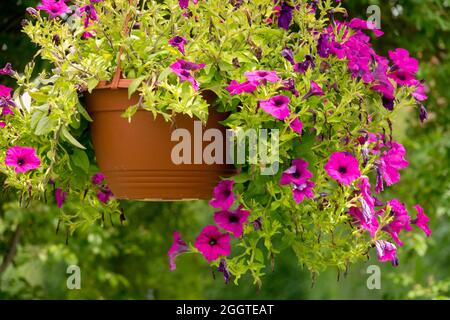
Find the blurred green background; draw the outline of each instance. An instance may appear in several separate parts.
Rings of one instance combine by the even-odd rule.
[[[369,290],[365,284],[369,275],[366,271],[369,265],[378,264],[374,258],[362,264],[351,266],[346,277],[337,274],[337,270],[330,270],[318,276],[313,287],[309,273],[298,267],[295,255],[287,251],[281,253],[275,261],[275,273],[269,269],[260,289],[253,285],[251,278],[243,279],[238,287],[231,283],[225,286],[221,274],[213,273],[200,256],[185,255],[179,258],[177,271],[169,273],[166,253],[172,242],[172,231],[177,228],[186,239],[193,239],[204,224],[212,221],[212,212],[205,202],[173,203],[153,203],[131,202],[123,203],[127,220],[124,226],[106,221],[104,226],[96,225],[84,233],[77,233],[66,242],[66,232],[62,227],[57,234],[58,209],[34,202],[29,208],[19,208],[14,198],[4,191],[0,196],[0,299],[280,299],[437,299],[450,297],[450,180],[448,176],[450,160],[450,114],[447,110],[450,102],[450,0],[417,0],[375,1],[343,1],[351,17],[367,18],[366,10],[369,5],[379,5],[384,36],[374,43],[380,52],[387,54],[387,50],[398,47],[406,48],[421,61],[421,77],[427,80],[430,98],[427,104],[431,119],[423,126],[418,121],[418,113],[406,112],[397,119],[396,138],[406,145],[411,167],[403,171],[402,181],[390,190],[401,200],[410,204],[421,203],[431,218],[432,237],[428,239],[418,232],[410,235],[400,253],[400,266],[381,265],[381,290]],[[5,0],[0,2],[0,65],[10,62],[20,71],[33,56],[36,49],[19,30],[27,6],[36,6],[37,0]],[[81,290],[68,290],[66,269],[71,263],[81,267]],[[14,85],[3,77],[1,83]]]

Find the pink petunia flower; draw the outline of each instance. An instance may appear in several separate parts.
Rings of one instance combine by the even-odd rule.
[[[50,16],[52,18],[62,15],[62,14],[71,12],[70,8],[66,5],[64,0],[42,0],[42,4],[37,6],[37,9],[40,10],[46,11]]]
[[[397,142],[393,141],[389,143],[389,150],[385,151],[380,158],[379,170],[382,177],[388,186],[390,186],[400,181],[400,175],[399,171],[409,166],[409,162],[405,159],[406,151],[404,146]]]
[[[7,150],[5,161],[6,166],[15,167],[15,173],[24,173],[30,170],[34,170],[40,166],[41,162],[36,154],[35,149],[31,147],[27,147],[15,146]]]
[[[11,88],[0,84],[0,97],[7,98],[11,98],[11,92],[14,90]]]
[[[57,188],[55,191],[55,198],[57,205],[58,208],[61,208],[64,203],[66,199],[68,194],[67,192],[63,192],[61,188]]]
[[[243,206],[239,206],[235,211],[231,211],[225,210],[214,213],[214,220],[220,228],[232,233],[237,239],[242,235],[243,231],[244,224],[247,220],[247,219],[250,214],[250,212],[246,210],[242,210]]]
[[[258,83],[258,82],[247,81],[242,83],[238,83],[236,80],[232,80],[226,90],[229,91],[230,95],[235,95],[244,93],[249,93],[253,92],[257,89]]]
[[[323,90],[322,89],[315,81],[311,80],[310,83],[310,89],[308,93],[304,96],[303,96],[302,100],[305,100],[312,96],[323,96],[324,94]]]
[[[377,251],[378,259],[380,262],[384,262],[391,261],[392,265],[394,266],[398,266],[399,262],[398,261],[397,253],[397,249],[395,245],[387,241],[382,240],[379,240],[375,241],[375,246]]]
[[[374,238],[378,229],[379,225],[377,218],[375,214],[375,200],[371,194],[371,188],[368,177],[363,177],[358,185],[359,191],[362,197],[359,199],[360,205],[359,207],[351,207],[349,210],[349,214],[354,218],[356,223],[362,228],[366,230],[370,233],[371,237]]]
[[[362,209],[361,209],[357,207],[351,207],[349,210],[349,215],[353,217],[355,221],[355,223],[361,227],[362,228],[368,231],[372,238],[374,238],[379,227],[379,224],[376,216],[372,215],[368,217],[364,215]]]
[[[217,208],[224,210],[228,210],[232,205],[235,199],[235,196],[233,190],[234,180],[223,180],[213,189],[213,199],[209,203],[212,207]]]
[[[191,72],[194,71],[204,68],[205,64],[198,64],[182,60],[177,60],[176,62],[171,65],[170,66],[170,67],[175,74],[177,74],[181,81],[188,81],[191,83],[194,90],[197,91],[199,90],[199,86],[198,82],[193,76]]]
[[[173,36],[168,42],[172,47],[177,48],[184,56],[185,52],[185,48],[186,40],[184,37],[178,36]]]
[[[339,182],[345,185],[350,185],[354,181],[360,177],[361,173],[360,173],[358,160],[350,154],[346,152],[334,152],[331,156],[324,168],[330,177]]]
[[[293,183],[292,189],[294,201],[298,204],[304,201],[305,197],[310,199],[314,198],[314,193],[312,189],[315,187],[315,183],[309,180],[305,180],[300,183]]]
[[[280,96],[275,96],[267,100],[264,100],[259,102],[259,106],[266,112],[270,114],[274,117],[279,120],[284,120],[290,115],[290,111],[288,106],[290,101],[289,97],[278,95]]]
[[[248,81],[262,83],[270,82],[273,83],[277,82],[281,80],[278,76],[276,72],[276,71],[256,70],[257,71],[245,72],[244,74],[246,77]]]
[[[202,254],[208,262],[212,262],[221,256],[227,256],[231,253],[230,240],[230,235],[226,233],[222,234],[216,226],[211,225],[207,225],[201,232],[199,236],[197,237],[194,245]]]
[[[292,160],[292,164],[290,168],[289,168],[283,172],[280,181],[280,185],[287,185],[292,183],[296,184],[300,184],[306,180],[312,178],[313,174],[307,169],[309,165],[307,161],[299,158],[299,159]]]
[[[430,218],[424,213],[424,209],[418,204],[417,204],[413,206],[417,212],[417,217],[411,222],[416,225],[421,229],[423,230],[427,237],[429,237],[432,233],[431,229],[429,227],[429,222]]]
[[[366,21],[358,18],[354,18],[348,24],[350,28],[358,30],[372,30],[377,38],[384,34],[384,32],[377,28],[375,23],[370,21]]]
[[[181,240],[181,235],[178,231],[174,231],[173,236],[173,243],[169,250],[167,254],[169,258],[169,267],[170,271],[174,271],[176,269],[176,265],[175,260],[179,255],[188,251],[188,246],[185,241]]]
[[[301,134],[303,129],[303,123],[297,118],[296,118],[290,123],[289,127],[295,132]]]
[[[388,200],[387,205],[391,208],[390,212],[394,219],[387,225],[383,227],[383,230],[387,232],[391,235],[393,239],[399,246],[403,246],[402,242],[399,238],[399,234],[402,230],[409,231],[413,230],[410,224],[411,219],[405,206],[397,199],[393,199],[389,201]],[[384,214],[387,210],[383,208],[379,214]]]

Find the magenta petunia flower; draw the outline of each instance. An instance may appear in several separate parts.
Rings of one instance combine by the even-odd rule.
[[[185,241],[181,240],[181,235],[178,231],[174,231],[173,236],[173,243],[169,250],[167,254],[169,258],[169,267],[170,271],[174,271],[176,269],[176,265],[175,260],[179,255],[188,251],[189,250],[188,246]]]
[[[317,49],[318,55],[322,58],[328,58],[330,53],[330,38],[328,34],[327,33],[323,33],[321,34],[320,35],[318,41]]]
[[[350,185],[354,181],[360,177],[361,173],[360,173],[358,160],[350,154],[346,152],[334,152],[331,156],[324,168],[330,177],[339,182],[345,185]]]
[[[179,4],[180,8],[184,9],[188,8],[189,4],[189,0],[179,0]],[[192,2],[195,4],[199,3],[198,2],[198,0],[193,0]]]
[[[186,40],[184,37],[178,36],[174,36],[168,41],[171,46],[177,48],[184,56],[185,52],[185,48]]]
[[[202,254],[208,262],[212,262],[221,256],[227,256],[231,253],[230,240],[230,235],[226,233],[222,234],[216,226],[211,225],[207,225],[201,232],[199,236],[197,237],[194,245]]]
[[[226,90],[229,91],[230,95],[235,95],[244,93],[249,93],[253,92],[257,89],[258,83],[259,82],[247,81],[242,83],[238,83],[236,80],[232,80]]]
[[[284,120],[290,115],[290,111],[288,106],[290,101],[289,97],[278,95],[280,96],[275,96],[267,100],[259,101],[259,106],[266,112],[270,114],[274,117],[279,120]]]
[[[205,64],[198,64],[182,60],[177,60],[176,62],[171,65],[170,66],[170,67],[175,74],[177,74],[181,81],[189,81],[196,92],[199,90],[199,85],[197,81],[193,76],[191,72],[194,71],[204,68]]]
[[[243,231],[244,224],[247,220],[247,219],[250,214],[250,212],[246,210],[242,210],[243,206],[239,206],[235,211],[231,211],[225,210],[214,213],[214,220],[220,228],[232,233],[237,239],[242,235]]]
[[[280,79],[277,74],[276,71],[256,70],[257,71],[245,72],[244,74],[246,77],[248,81],[255,82],[260,82],[264,83],[269,82],[274,83],[279,81]]]
[[[384,32],[377,28],[375,23],[370,21],[366,21],[358,18],[354,18],[349,22],[348,26],[353,29],[358,30],[372,30],[377,38],[384,34]]]
[[[295,132],[301,134],[303,129],[303,123],[297,118],[296,118],[290,123],[289,127]]]
[[[94,185],[102,185],[103,182],[105,178],[104,174],[100,172],[98,172],[93,176],[92,175],[91,180]]]
[[[11,98],[11,92],[14,90],[11,88],[0,84],[0,97],[7,98],[7,99]]]
[[[416,90],[412,93],[412,95],[416,100],[421,102],[427,100],[428,98],[428,97],[425,91],[425,85],[422,83],[418,81],[416,82],[417,86]]]
[[[40,166],[41,162],[36,154],[35,149],[31,147],[27,147],[15,146],[7,150],[5,161],[6,166],[15,167],[15,173],[24,173],[30,170],[34,170]]]
[[[305,197],[309,198],[310,199],[314,198],[314,192],[311,190],[315,187],[315,183],[309,180],[305,180],[300,183],[293,183],[292,189],[294,201],[298,204],[304,201]]]
[[[406,152],[405,148],[398,142],[393,141],[389,143],[389,150],[385,151],[380,158],[379,170],[384,180],[388,186],[390,186],[400,181],[400,175],[399,170],[409,167],[409,162],[404,159]]]
[[[71,12],[70,8],[67,6],[64,0],[42,0],[42,4],[37,6],[37,9],[40,10],[46,11],[50,16],[52,18],[62,15],[62,14]]]
[[[398,261],[397,253],[397,249],[395,245],[387,241],[382,240],[379,240],[375,241],[375,246],[377,251],[378,259],[380,262],[384,262],[391,261],[392,265],[394,266],[398,266],[399,262]]]
[[[368,231],[372,238],[374,238],[376,234],[379,227],[379,224],[376,215],[372,215],[368,217],[363,213],[363,209],[361,209],[357,207],[351,207],[349,210],[349,215],[353,217],[356,224],[360,226],[362,228]]]
[[[212,207],[217,208],[224,210],[228,210],[232,205],[235,199],[235,196],[233,190],[233,186],[235,182],[234,180],[223,180],[213,189],[213,199],[209,203]]]
[[[97,197],[101,202],[105,204],[109,202],[109,201],[113,195],[113,194],[109,187],[107,186],[103,186],[100,191],[97,192]]]
[[[302,100],[305,100],[312,96],[323,96],[324,94],[323,90],[321,88],[315,81],[311,80],[310,83],[310,89],[308,93],[304,96],[303,96]]]
[[[58,208],[61,208],[64,203],[66,199],[68,194],[67,192],[63,192],[61,188],[56,188],[55,193],[55,198],[57,205]]]
[[[394,65],[394,70],[397,69],[401,69],[409,72],[415,74],[418,70],[419,63],[417,59],[410,57],[408,50],[402,48],[398,48],[394,51],[389,51],[389,57],[392,61]]]
[[[307,169],[309,165],[307,161],[299,158],[299,159],[292,160],[292,164],[290,168],[289,168],[283,172],[280,181],[280,185],[287,185],[292,183],[296,184],[300,184],[306,180],[312,178],[313,174]]]
[[[429,227],[429,217],[424,213],[424,209],[418,204],[417,204],[413,206],[417,212],[417,217],[411,222],[416,225],[421,229],[423,230],[427,237],[429,237],[432,233],[431,229]]]
[[[387,204],[391,209],[390,214],[392,215],[393,219],[389,224],[383,227],[383,230],[387,232],[391,235],[393,239],[399,246],[403,246],[403,244],[399,238],[399,234],[402,230],[409,231],[413,230],[410,224],[411,219],[405,206],[397,199],[393,199],[389,201],[388,200]],[[386,211],[386,209],[382,209],[380,214],[384,214]]]

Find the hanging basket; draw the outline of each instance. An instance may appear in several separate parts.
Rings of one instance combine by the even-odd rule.
[[[87,108],[93,119],[91,126],[91,133],[98,165],[106,177],[108,184],[116,198],[121,199],[150,200],[177,200],[210,199],[214,188],[222,177],[229,177],[236,173],[234,166],[225,164],[193,164],[175,164],[172,158],[172,150],[180,141],[171,141],[172,131],[182,128],[188,130],[192,138],[191,145],[191,154],[194,158],[194,139],[202,139],[194,135],[194,121],[200,120],[183,115],[177,115],[173,122],[166,122],[162,116],[153,117],[151,112],[141,109],[131,118],[131,122],[121,116],[127,107],[137,104],[140,97],[135,93],[129,100],[127,87],[133,81],[121,79],[113,88],[109,85],[101,84],[86,97]],[[212,128],[220,130],[224,139],[223,143],[225,156],[225,127],[218,123],[226,118],[226,114],[218,113],[214,108],[210,106],[208,123],[203,127],[202,131]],[[211,104],[214,100],[214,94],[205,92],[204,97]],[[210,142],[201,142],[203,150]]]

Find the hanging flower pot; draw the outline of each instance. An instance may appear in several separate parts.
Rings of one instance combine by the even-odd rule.
[[[194,158],[196,143],[203,147],[199,151],[203,157],[203,149],[211,142],[203,142],[203,136],[202,132],[212,128],[218,129],[225,138],[225,127],[219,124],[228,115],[215,111],[214,107],[210,107],[208,121],[204,127],[199,120],[185,115],[177,115],[172,122],[168,122],[158,115],[155,119],[151,113],[142,109],[137,111],[130,121],[122,116],[127,108],[139,103],[139,96],[135,94],[128,98],[128,88],[132,81],[121,79],[116,89],[106,84],[100,85],[85,97],[88,109],[92,117],[91,132],[97,161],[115,197],[121,199],[164,200],[211,199],[213,189],[222,177],[228,177],[236,173],[233,165],[227,165],[225,157],[216,164],[209,164]],[[178,164],[175,146],[180,143],[171,137],[176,129],[183,129],[189,132],[192,157],[186,163]],[[203,95],[209,103],[213,104],[215,99],[213,92],[207,92]],[[223,141],[223,155],[225,156],[225,141]],[[201,126],[201,132],[197,129]]]

